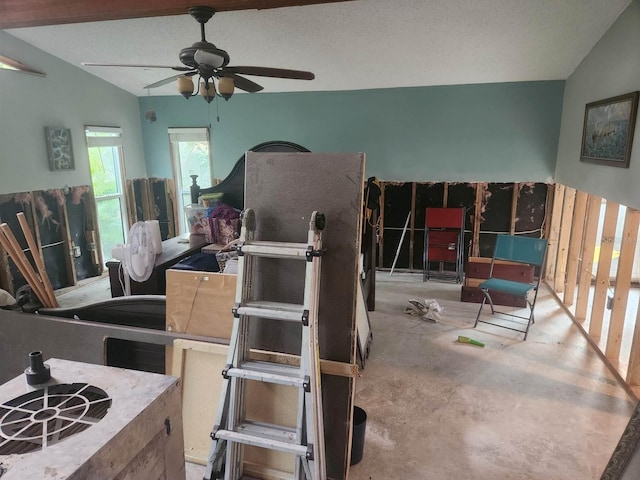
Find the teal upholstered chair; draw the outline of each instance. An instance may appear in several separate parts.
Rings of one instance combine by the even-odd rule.
[[[534,323],[534,312],[547,246],[547,240],[521,236],[503,235],[498,235],[492,260],[489,277],[486,281],[482,282],[479,286],[484,296],[477,315],[474,327],[480,322],[524,333],[524,340],[526,340],[530,326]],[[535,270],[535,279],[533,283],[508,280],[493,277],[494,266],[495,260],[502,260],[534,266]],[[525,316],[495,310],[491,295],[497,293],[515,298],[524,299],[529,310],[529,314]],[[492,314],[507,315],[511,318],[502,320],[513,322],[518,328],[481,319],[481,313],[487,300],[490,306]],[[516,319],[526,320],[526,324],[521,321]]]

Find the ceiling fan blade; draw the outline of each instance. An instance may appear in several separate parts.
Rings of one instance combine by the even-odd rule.
[[[100,63],[82,62],[81,65],[86,66],[95,66],[118,67],[146,68],[159,68],[172,69],[178,71],[189,71],[193,69],[191,67],[181,66],[171,66],[155,65],[133,64],[126,64],[104,63]]]
[[[249,93],[255,93],[264,90],[262,86],[248,79],[235,74],[229,73],[224,71],[219,74],[215,75],[218,77],[222,77],[233,78],[235,87],[236,87]]]
[[[180,77],[183,76],[191,76],[195,75],[198,71],[192,71],[186,73],[177,75],[170,77],[164,79],[149,85],[143,87],[144,89],[148,89],[160,87],[175,81]]]
[[[266,67],[244,66],[231,66],[223,68],[223,72],[238,74],[259,76],[291,79],[308,80],[312,80],[316,77],[313,73],[305,71],[294,70]]]

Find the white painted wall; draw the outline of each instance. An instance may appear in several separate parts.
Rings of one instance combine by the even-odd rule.
[[[640,208],[640,124],[636,125],[632,155],[629,169],[619,168],[579,162],[585,105],[591,102],[635,91],[640,89],[640,0],[635,0],[622,14],[566,81],[556,172],[556,181],[631,207]]]
[[[141,122],[138,101],[136,97],[99,79],[0,30],[0,54],[15,59],[47,74],[44,78],[0,69],[0,194],[79,185],[90,185],[89,163],[84,133],[84,125],[118,126],[123,127],[126,177],[137,178],[146,176],[141,130]],[[49,170],[44,131],[45,126],[71,128],[76,170],[64,172],[53,172]]]

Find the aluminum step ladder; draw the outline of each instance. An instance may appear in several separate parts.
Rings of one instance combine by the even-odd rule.
[[[233,310],[234,320],[226,366],[223,371],[222,391],[215,422],[211,435],[212,441],[204,480],[222,479],[239,480],[249,477],[243,476],[243,445],[249,445],[295,454],[294,480],[326,480],[326,467],[318,336],[318,316],[320,261],[322,255],[321,232],[324,227],[324,215],[313,212],[310,219],[307,243],[280,243],[255,240],[256,221],[254,212],[248,208],[243,214],[240,239],[236,249],[239,255],[236,300]],[[252,318],[263,318],[291,322],[299,322],[302,326],[300,367],[250,360],[249,334]],[[306,261],[304,297],[302,305],[257,300],[253,298],[252,286],[260,274],[255,257],[264,257]],[[257,381],[291,386],[299,388],[296,428],[251,421],[245,418],[246,381]]]

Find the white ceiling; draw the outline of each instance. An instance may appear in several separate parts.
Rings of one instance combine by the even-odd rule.
[[[350,2],[270,9],[222,12],[215,15],[206,26],[206,39],[229,53],[232,65],[252,65],[308,70],[316,73],[315,81],[302,81],[248,77],[265,87],[264,92],[352,90],[377,88],[566,79],[632,0],[357,0]],[[186,15],[14,29],[7,32],[138,96],[147,95],[144,86],[173,75],[174,71],[108,67],[82,67],[81,62],[179,65],[179,50],[199,40],[199,24]],[[175,83],[152,90],[152,95],[176,95]],[[28,59],[18,59],[28,64]]]

